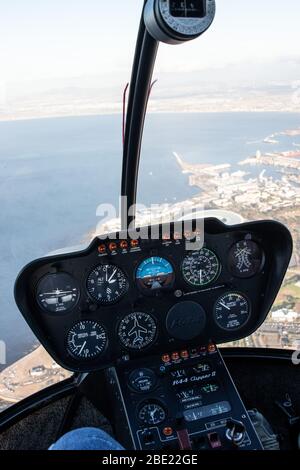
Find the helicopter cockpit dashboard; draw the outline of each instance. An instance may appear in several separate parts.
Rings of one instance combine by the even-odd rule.
[[[236,340],[250,335],[263,323],[282,283],[292,252],[292,241],[289,231],[277,222],[254,222],[229,227],[216,219],[205,219],[202,237],[193,230],[181,237],[173,223],[166,234],[163,226],[156,227],[157,238],[133,238],[122,233],[95,239],[87,249],[81,252],[50,256],[30,263],[21,273],[16,281],[15,296],[18,307],[40,341],[54,359],[65,368],[81,373],[105,369],[116,407],[130,431],[123,439],[129,447],[154,449],[178,445],[182,448],[229,447],[260,448],[260,444],[216,345]]]

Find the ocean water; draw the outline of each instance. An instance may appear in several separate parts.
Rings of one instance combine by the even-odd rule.
[[[7,122],[0,122],[0,327],[0,339],[7,343],[7,363],[12,363],[31,349],[35,340],[14,303],[13,294],[14,281],[20,269],[28,262],[51,251],[80,243],[94,230],[99,220],[96,216],[96,208],[101,203],[118,204],[121,180],[122,149],[121,138],[121,116],[95,116],[91,117],[62,118]],[[255,154],[256,150],[267,151],[293,150],[293,143],[299,143],[300,138],[281,137],[278,145],[263,144],[262,139],[271,134],[300,126],[300,114],[282,113],[223,113],[217,114],[171,114],[149,115],[146,123],[140,171],[138,202],[146,204],[181,201],[195,194],[197,189],[189,187],[187,175],[182,174],[173,156],[174,150],[190,163],[230,163],[235,167],[237,162]]]

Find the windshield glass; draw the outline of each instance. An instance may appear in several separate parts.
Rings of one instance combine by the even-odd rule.
[[[103,202],[117,205],[120,189],[122,149],[122,98],[124,87],[130,78],[132,59],[140,15],[141,1],[131,0],[118,3],[118,8],[110,2],[66,0],[43,2],[36,0],[13,0],[1,3],[0,54],[1,65],[0,86],[0,195],[1,202],[0,262],[0,410],[43,388],[66,378],[71,374],[57,366],[38,343],[15,305],[13,294],[14,282],[20,269],[32,260],[57,250],[88,243],[95,233],[98,221],[97,206]]]
[[[218,2],[216,19],[209,31],[196,41],[174,47],[161,44],[154,76],[157,81],[152,91],[146,125],[140,173],[138,202],[147,205],[157,205],[152,208],[153,218],[161,213],[167,218],[171,214],[178,217],[187,210],[205,210],[205,215],[218,217],[229,225],[259,219],[275,219],[287,225],[293,234],[294,252],[287,275],[279,295],[266,322],[252,337],[225,345],[298,349],[300,341],[300,259],[299,255],[300,197],[300,65],[299,49],[300,32],[297,24],[300,12],[300,6],[292,0],[288,0],[282,9],[282,2],[273,0],[244,2],[228,0]],[[149,217],[149,211],[140,214],[140,223],[145,223]]]

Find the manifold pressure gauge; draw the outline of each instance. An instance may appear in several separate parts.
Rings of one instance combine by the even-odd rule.
[[[214,20],[216,8],[215,0],[148,0],[145,6],[144,13],[144,19],[146,27],[149,33],[155,40],[171,44],[179,44],[197,38],[209,28]]]

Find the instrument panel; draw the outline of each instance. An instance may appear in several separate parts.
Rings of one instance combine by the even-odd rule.
[[[178,238],[173,225],[167,238],[159,226],[160,237],[154,240],[125,238],[120,235],[96,238],[86,250],[46,257],[30,263],[20,274],[16,282],[15,296],[18,307],[38,339],[57,362],[66,368],[75,371],[90,371],[104,368],[121,360],[141,357],[209,342],[222,343],[237,340],[254,332],[264,320],[277,294],[289,263],[292,251],[292,241],[289,231],[278,222],[255,222],[234,226],[227,226],[216,219],[206,219],[204,225],[204,238],[199,249],[187,250],[186,240]],[[151,410],[144,409],[142,413],[146,415]],[[192,232],[189,237],[198,236]]]

